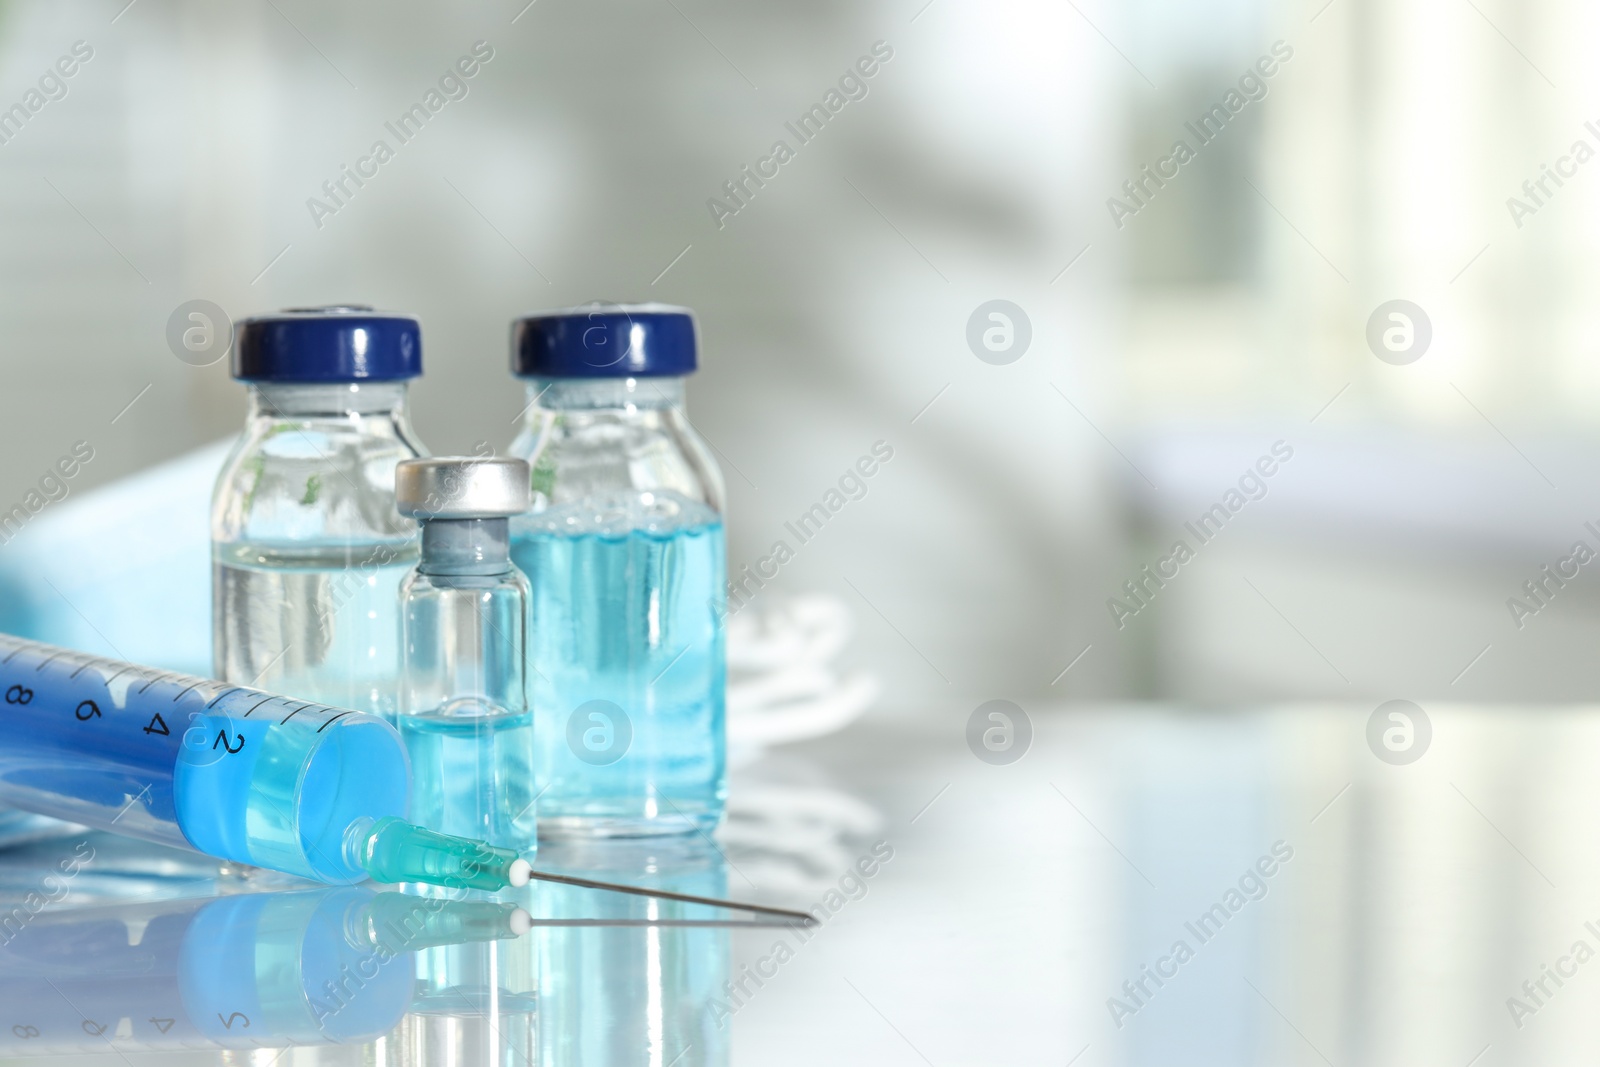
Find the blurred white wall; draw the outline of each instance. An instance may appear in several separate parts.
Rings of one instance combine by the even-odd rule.
[[[701,313],[706,367],[691,389],[691,416],[723,457],[731,493],[732,564],[752,563],[876,441],[889,441],[896,458],[776,579],[771,594],[825,589],[849,599],[860,616],[857,656],[884,675],[893,709],[960,716],[983,699],[1134,694],[1217,698],[1417,694],[1579,696],[1600,681],[1567,650],[1586,648],[1595,625],[1583,582],[1530,633],[1501,628],[1506,599],[1600,510],[1584,476],[1595,432],[1597,162],[1583,165],[1517,226],[1506,204],[1589,132],[1595,10],[1574,0],[1432,0],[1039,2],[710,5],[705,0],[424,4],[0,0],[0,106],[18,100],[78,40],[94,55],[0,152],[0,392],[0,504],[16,500],[75,439],[98,449],[75,490],[127,473],[232,431],[243,404],[224,367],[190,368],[168,352],[165,323],[178,303],[205,297],[237,316],[281,306],[356,300],[417,313],[425,323],[428,375],[416,389],[417,425],[436,452],[509,441],[523,390],[506,375],[506,324],[518,312],[597,299],[679,301]],[[1113,626],[1106,604],[1227,472],[1281,438],[1304,448],[1296,485],[1243,515],[1131,633]],[[318,227],[306,205],[479,40],[494,51],[467,89]],[[1290,52],[1221,134],[1119,227],[1107,204],[1280,43]],[[1032,322],[1032,347],[1009,366],[981,362],[966,343],[968,317],[993,298],[1018,303]],[[1364,336],[1375,308],[1398,297],[1417,303],[1431,320],[1432,347],[1407,366],[1379,360]],[[880,40],[894,52],[855,99],[803,146],[786,129]],[[717,222],[706,202],[783,137],[797,153],[736,215]],[[1505,512],[1504,529],[1485,539],[1475,516]],[[1500,640],[1475,674],[1448,669]],[[1359,537],[1328,533],[1359,513]]]
[[[1596,435],[1596,234],[1600,168],[1571,158],[1577,140],[1600,153],[1590,83],[1598,76],[1584,49],[1596,31],[1594,6],[1572,2],[1326,2],[1174,5],[1149,0],[1131,53],[1156,84],[1134,86],[1128,169],[1215,102],[1275,40],[1291,48],[1262,101],[1248,105],[1185,174],[1127,224],[1131,257],[1121,342],[1132,447],[1146,478],[1121,470],[1130,517],[1129,554],[1109,590],[1163,549],[1276,439],[1298,448],[1296,461],[1124,632],[1135,660],[1128,680],[1136,692],[1227,700],[1263,697],[1588,699],[1600,681],[1585,650],[1596,636],[1596,590],[1587,574],[1567,585],[1535,621],[1516,626],[1506,602],[1575,542],[1600,509],[1593,469]],[[1367,323],[1379,306],[1400,298],[1420,306],[1432,326],[1431,346],[1412,363],[1386,363],[1368,346]],[[1570,175],[1547,183],[1535,215],[1514,218],[1507,201],[1559,163]]]

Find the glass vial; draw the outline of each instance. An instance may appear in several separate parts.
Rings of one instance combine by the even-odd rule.
[[[526,852],[536,846],[535,728],[525,684],[530,596],[528,581],[510,561],[508,519],[528,509],[528,467],[521,459],[469,458],[412,459],[396,469],[396,497],[399,512],[421,523],[421,558],[400,589],[403,671],[398,723],[413,768],[411,821],[428,828]]]
[[[532,467],[532,511],[513,521],[512,554],[533,585],[533,613],[530,673],[535,710],[541,721],[539,755],[541,833],[630,836],[712,829],[720,820],[725,802],[724,655],[721,617],[725,586],[724,487],[717,465],[684,414],[684,378],[697,367],[695,325],[686,308],[608,305],[531,315],[513,326],[513,369],[529,381],[526,425],[510,449]]]
[[[420,329],[415,319],[359,306],[293,309],[242,321],[236,326],[232,374],[250,388],[246,428],[217,478],[212,510],[214,674],[221,679],[311,701],[378,714],[393,720],[399,677],[398,583],[416,560],[416,529],[394,510],[395,464],[426,453],[410,426],[406,383],[421,374]]]

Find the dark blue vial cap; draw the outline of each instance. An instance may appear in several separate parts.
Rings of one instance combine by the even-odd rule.
[[[692,314],[688,308],[657,304],[623,305],[600,303],[587,306],[536,313],[515,320],[512,329],[512,370],[516,376],[566,378],[670,377],[690,374],[697,369],[696,331]]]
[[[236,323],[231,375],[242,381],[297,383],[395,381],[417,377],[422,373],[420,328],[416,319],[359,305],[287,309],[278,313],[252,317]]]

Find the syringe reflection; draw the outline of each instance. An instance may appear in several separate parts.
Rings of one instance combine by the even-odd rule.
[[[208,899],[40,912],[19,929],[5,932],[0,950],[0,1055],[217,1047],[244,1048],[348,1042],[377,1036],[395,1027],[414,995],[413,953],[435,945],[516,937],[527,917],[511,904],[433,900],[351,886],[295,892],[248,894]]]
[[[509,899],[449,899],[345,887],[40,911],[18,930],[0,929],[0,1057],[80,1053],[343,1046],[366,1063],[390,1067],[456,1062],[489,1065],[575,1062],[570,1055],[597,1054],[606,1062],[671,1060],[682,1052],[678,1067],[727,1063],[727,1036],[711,1024],[705,1004],[728,975],[729,927],[786,925],[700,906],[548,885],[528,887]],[[550,850],[562,870],[680,891],[719,893],[724,889],[720,856],[681,841]]]

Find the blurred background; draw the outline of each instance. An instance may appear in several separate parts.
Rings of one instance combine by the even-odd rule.
[[[905,1],[715,4],[700,0],[547,0],[438,4],[277,0],[0,1],[0,513],[9,509],[80,439],[95,451],[70,488],[77,495],[228,436],[243,422],[244,396],[222,363],[198,368],[176,359],[165,336],[174,308],[204,298],[236,317],[287,306],[356,301],[417,314],[424,324],[426,375],[413,391],[417,430],[435,453],[508,444],[526,400],[507,370],[507,323],[519,312],[600,300],[684,303],[698,311],[704,351],[689,414],[719,454],[730,491],[730,569],[755,562],[879,440],[894,457],[759,596],[832,593],[852,605],[859,630],[852,654],[886,683],[879,713],[963,719],[980,701],[1142,697],[1211,701],[1305,698],[1580,699],[1600,684],[1600,567],[1545,579],[1580,539],[1600,553],[1600,472],[1596,468],[1600,167],[1600,70],[1588,55],[1600,10],[1573,0]],[[493,57],[404,145],[387,129],[480,41]],[[788,130],[873,49],[891,55],[805,144]],[[382,139],[394,154],[330,215],[307,204]],[[781,139],[795,154],[740,206],[723,189]],[[1382,343],[1394,300],[1407,301],[1401,347]],[[1187,527],[1220,503],[1226,520],[1203,541]],[[1239,481],[1278,446],[1273,476]],[[64,55],[75,73],[40,85]],[[1181,538],[1194,558],[1164,564]],[[1011,302],[1003,324],[981,306]],[[1000,323],[1000,352],[980,340]]]

